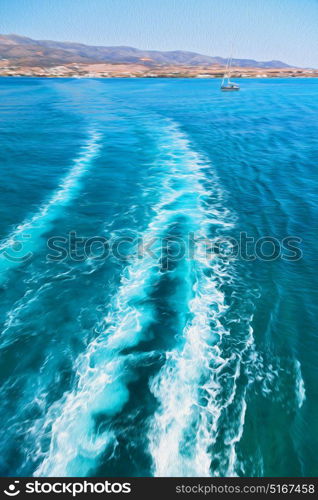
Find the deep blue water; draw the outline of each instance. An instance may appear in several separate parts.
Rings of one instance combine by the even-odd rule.
[[[74,79],[2,78],[0,112],[2,182],[0,186],[0,309],[1,445],[0,475],[81,476],[314,476],[318,474],[317,309],[317,235],[318,81],[314,79],[241,80],[241,92],[220,93],[218,80],[162,79]]]

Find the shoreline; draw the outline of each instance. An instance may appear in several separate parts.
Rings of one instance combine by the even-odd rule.
[[[213,80],[222,80],[224,76],[210,76],[206,77],[192,76],[188,76],[184,75],[178,76],[165,75],[151,76],[144,75],[140,76],[112,75],[111,76],[97,75],[50,75],[36,74],[32,75],[26,74],[0,74],[0,78],[34,78],[57,79],[121,79],[150,79],[148,80],[157,79],[173,79],[177,80],[180,79]],[[288,75],[266,76],[232,76],[233,79],[238,80],[263,80],[286,79],[311,79],[318,78],[318,73],[313,75],[294,75],[292,76]]]
[[[63,65],[49,66],[31,66],[19,64],[13,64],[13,61],[0,61],[0,77],[35,77],[58,78],[164,78],[177,79],[181,78],[206,79],[222,79],[226,70],[224,66],[220,65],[204,66],[170,65],[148,66],[144,64],[114,64],[108,63],[80,64],[72,63]],[[247,78],[245,79],[256,78],[314,78],[318,77],[318,69],[304,68],[279,68],[239,67],[233,67],[231,70],[231,78],[236,79]]]

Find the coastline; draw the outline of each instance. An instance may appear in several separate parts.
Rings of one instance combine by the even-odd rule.
[[[216,65],[210,66],[157,66],[151,67],[139,64],[107,64],[103,63],[95,64],[78,64],[72,63],[68,65],[50,66],[28,66],[14,65],[8,62],[0,61],[0,77],[35,77],[58,78],[184,78],[207,79],[223,78],[225,67]],[[232,79],[249,78],[318,78],[318,69],[298,68],[273,68],[233,67],[231,73]]]
[[[33,75],[25,74],[7,74],[9,75],[0,74],[0,78],[27,78],[64,79],[133,79],[187,79],[218,80],[222,80],[223,77],[217,76],[200,77],[194,76],[187,76],[183,75],[179,76],[162,75],[154,76],[156,77],[146,75],[138,76],[112,75],[108,76],[94,75],[63,75],[59,76],[53,75],[31,74]],[[311,79],[318,78],[318,74],[307,76],[302,75],[292,76],[280,76],[280,75],[268,77],[262,76],[261,77],[249,76],[239,77],[235,76],[232,78],[245,80],[248,79],[266,79],[270,80],[279,79]]]

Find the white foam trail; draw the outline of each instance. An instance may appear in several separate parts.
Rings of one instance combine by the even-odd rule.
[[[101,146],[100,142],[101,134],[94,130],[89,133],[89,137],[85,145],[83,146],[79,155],[73,162],[73,166],[62,180],[59,186],[48,201],[42,205],[34,215],[15,228],[9,236],[0,243],[0,263],[1,277],[3,278],[4,272],[23,261],[22,257],[33,251],[37,243],[40,236],[49,229],[49,223],[57,217],[59,209],[71,201],[75,196],[80,186],[79,182],[81,178],[90,166],[92,161],[96,156]],[[14,247],[22,245],[22,249],[17,252]]]
[[[145,303],[152,286],[160,276],[160,259],[154,259],[152,255],[145,253],[141,259],[135,258],[126,269],[117,293],[113,301],[110,313],[105,320],[107,326],[102,334],[90,344],[87,350],[76,362],[77,383],[75,389],[66,395],[63,401],[58,404],[60,414],[56,419],[56,408],[49,412],[45,427],[50,428],[52,437],[50,447],[35,474],[39,476],[57,476],[87,474],[96,459],[115,438],[111,430],[100,432],[95,428],[95,414],[113,415],[120,411],[129,398],[128,384],[132,376],[126,366],[127,356],[120,355],[123,349],[137,345],[147,335],[147,328],[154,318],[153,306]],[[197,189],[202,194],[206,194],[202,187],[198,182],[199,169],[194,170],[191,162],[185,166],[173,148],[177,132],[174,127],[169,127],[167,136],[162,139],[161,149],[164,153],[161,162],[162,177],[161,182],[162,197],[153,209],[155,215],[142,235],[143,244],[146,249],[149,244],[152,252],[158,251],[160,256],[161,240],[170,222],[177,216],[183,216],[187,213],[191,214],[197,203]],[[196,216],[190,216],[193,224],[197,223]]]
[[[244,428],[246,411],[247,409],[247,405],[245,397],[246,390],[242,399],[240,403],[241,405],[239,410],[239,414],[237,420],[237,429],[233,437],[228,440],[225,440],[225,445],[229,446],[229,460],[228,460],[226,476],[229,477],[233,477],[237,476],[236,468],[237,464],[236,444],[239,443],[242,437]]]
[[[238,358],[231,391],[227,398],[222,398],[222,370],[235,359],[234,355],[223,359],[220,345],[223,336],[230,334],[222,324],[221,319],[227,309],[224,296],[219,283],[225,284],[227,278],[231,279],[230,270],[216,259],[207,262],[204,253],[204,245],[199,246],[195,258],[191,263],[193,279],[193,297],[189,304],[191,317],[183,332],[183,342],[167,355],[166,363],[151,384],[151,389],[158,401],[159,407],[153,418],[149,434],[150,452],[153,458],[155,476],[211,476],[211,449],[217,437],[219,420],[223,410],[233,403],[236,392],[236,381],[240,372],[240,358]],[[231,215],[217,204],[209,206],[201,201],[207,198],[217,197],[221,202],[222,194],[214,183],[210,191],[203,187],[207,182],[207,177],[204,173],[205,169],[212,170],[209,164],[205,165],[200,157],[192,151],[186,139],[181,136],[174,136],[183,157],[183,164],[195,174],[197,182],[194,190],[197,197],[195,210],[191,215],[196,222],[198,236],[204,241],[209,235],[208,231],[212,224],[218,223],[223,230],[232,226]],[[243,396],[235,434],[227,443],[229,449],[227,470],[229,475],[234,475],[236,458],[235,447],[243,432],[246,404]],[[253,344],[252,328],[248,328],[241,354]]]
[[[152,253],[159,249],[160,241],[170,223],[183,216],[188,230],[195,231],[198,242],[195,258],[189,262],[187,272],[191,279],[184,281],[191,291],[189,304],[180,304],[180,317],[187,310],[192,319],[185,326],[180,344],[168,354],[165,365],[150,387],[160,404],[149,433],[150,451],[153,458],[155,475],[200,475],[210,475],[211,454],[209,450],[216,438],[219,420],[223,410],[233,403],[236,391],[236,381],[240,372],[240,360],[232,356],[223,359],[219,340],[229,333],[222,324],[221,319],[227,308],[220,284],[230,277],[225,264],[215,260],[208,262],[205,255],[205,243],[211,225],[226,229],[232,226],[231,216],[222,206],[222,195],[215,178],[209,181],[211,166],[192,150],[185,136],[174,126],[169,126],[160,150],[167,150],[162,165],[162,199],[153,207],[154,217],[142,235],[144,246],[151,244]],[[51,435],[51,443],[48,451],[41,455],[42,461],[34,475],[40,476],[87,475],[106,448],[114,445],[116,438],[111,427],[101,430],[96,429],[95,415],[101,414],[110,417],[121,411],[130,397],[128,385],[133,375],[127,363],[130,357],[121,353],[126,348],[133,347],[146,338],[148,327],[156,316],[153,306],[146,302],[153,285],[160,279],[159,261],[146,253],[141,260],[137,258],[126,268],[106,322],[107,326],[102,334],[89,345],[85,353],[78,358],[76,365],[77,386],[50,410],[44,426]],[[244,424],[245,402],[243,397],[236,433],[228,438],[228,471],[235,468],[235,447],[241,436]],[[231,362],[236,362],[232,391],[225,400],[221,398],[222,388],[221,372]],[[251,328],[246,335],[244,351],[253,341]],[[202,403],[202,395],[207,403]],[[213,204],[207,204],[212,198]]]
[[[300,362],[297,360],[295,360],[296,383],[296,397],[298,405],[300,409],[303,405],[306,398],[306,394],[304,381],[302,377],[301,366]]]

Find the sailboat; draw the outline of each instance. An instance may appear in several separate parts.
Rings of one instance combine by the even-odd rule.
[[[240,86],[236,83],[230,81],[230,73],[232,61],[232,56],[230,56],[227,62],[226,71],[223,78],[220,89],[222,90],[220,91],[236,91],[240,90]]]

